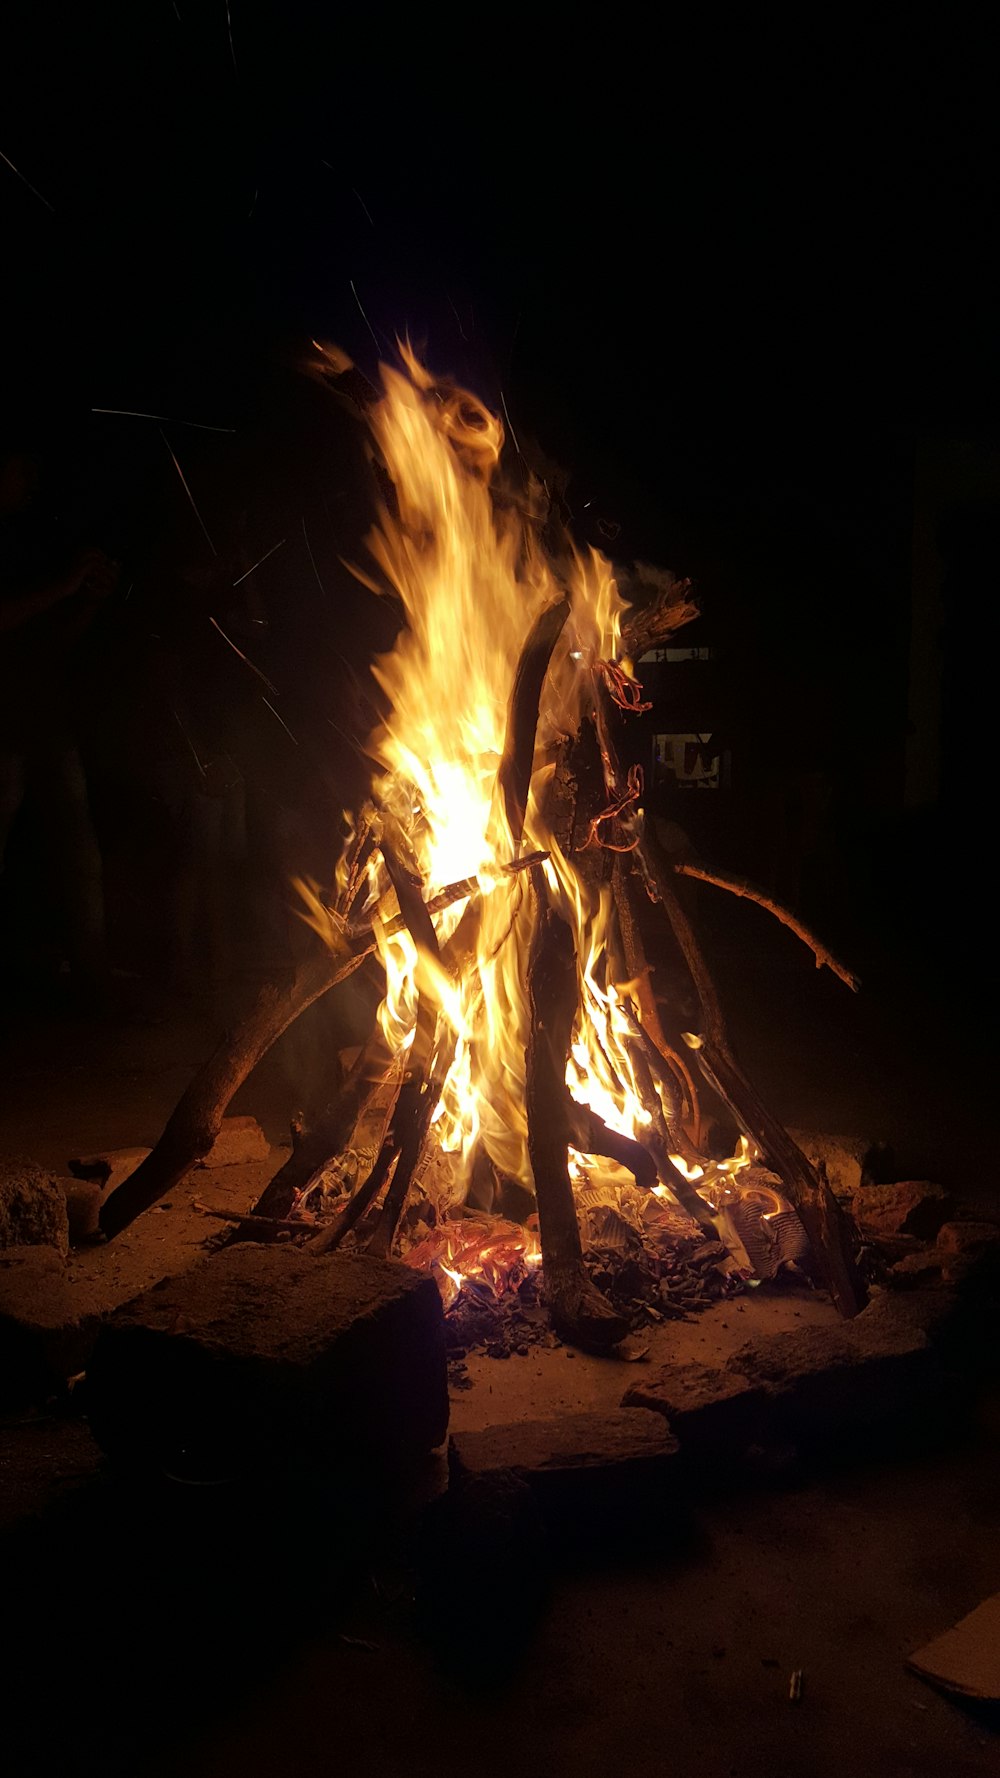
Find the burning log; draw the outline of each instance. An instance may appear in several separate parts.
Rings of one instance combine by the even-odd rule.
[[[591,1282],[584,1267],[581,1240],[567,1158],[566,1068],[576,1003],[576,973],[573,943],[569,928],[548,902],[540,870],[532,873],[535,922],[528,980],[531,1016],[527,1051],[526,1098],[529,1152],[537,1199],[547,1297],[554,1326],[567,1338],[589,1348],[605,1352],[625,1336],[628,1326]]]
[[[215,1051],[191,1081],[150,1154],[107,1199],[101,1210],[101,1232],[110,1240],[175,1187],[213,1145],[232,1097],[283,1032],[314,1002],[352,974],[377,949],[368,926],[352,938],[348,952],[313,952],[297,969],[290,987],[277,980],[265,984],[248,1012],[221,1039]],[[479,892],[477,884],[464,880],[439,893],[435,900],[438,909]],[[538,853],[503,867],[509,875],[531,868]],[[317,1173],[343,1144],[338,1141],[316,1168]],[[391,921],[387,931],[402,929],[402,916],[397,926]]]

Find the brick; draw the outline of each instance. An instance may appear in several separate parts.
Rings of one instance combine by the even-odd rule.
[[[668,1492],[678,1445],[663,1417],[641,1409],[604,1412],[577,1412],[453,1434],[448,1448],[453,1479],[462,1482],[510,1473],[532,1489],[549,1530],[560,1535],[577,1526],[599,1528],[599,1536],[610,1535],[616,1517],[626,1527],[630,1510],[662,1502]]]
[[[95,1433],[109,1452],[197,1480],[293,1470],[304,1463],[343,1472],[357,1466],[406,1464],[441,1443],[447,1431],[448,1407],[443,1311],[436,1283],[398,1262],[356,1254],[315,1257],[285,1248],[245,1244],[227,1248],[174,1279],[165,1280],[113,1313],[101,1331],[88,1373],[88,1404]]]

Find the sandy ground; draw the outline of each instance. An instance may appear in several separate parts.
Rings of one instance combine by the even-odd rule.
[[[599,1525],[586,1560],[557,1573],[541,1621],[523,1626],[519,1659],[500,1659],[486,1628],[500,1598],[517,1600],[526,1578],[517,1561],[454,1574],[454,1611],[468,1654],[460,1675],[436,1658],[395,1588],[376,1585],[379,1553],[340,1591],[319,1598],[301,1623],[272,1597],[267,1568],[279,1552],[303,1581],[320,1549],[350,1543],[350,1527],[311,1521],[263,1528],[238,1549],[209,1509],[184,1544],[192,1579],[165,1606],[148,1523],[139,1536],[94,1525],[108,1549],[81,1557],[79,1533],[50,1603],[43,1574],[35,1630],[42,1649],[47,1609],[59,1617],[50,1696],[58,1700],[66,1645],[101,1637],[102,1682],[75,1699],[80,1732],[62,1770],[198,1778],[295,1778],[316,1772],[594,1774],[691,1774],[698,1778],[848,1778],[852,1774],[969,1778],[997,1770],[997,1726],[933,1692],[905,1670],[904,1657],[1000,1586],[1000,1416],[963,1446],[898,1463],[800,1479],[794,1487],[707,1505],[676,1526],[635,1525],[633,1561],[605,1558]],[[935,1177],[993,1209],[991,1060],[943,995],[925,1005],[903,958],[889,965],[866,1004],[785,952],[761,951],[756,926],[728,935],[743,985],[731,1001],[744,1059],[787,1123],[884,1137],[896,1146],[899,1176]],[[0,1048],[0,1148],[26,1151],[62,1170],[71,1154],[153,1141],[195,1064],[215,1041],[213,1019],[188,1012],[156,1024],[49,1021],[12,1029]],[[241,1208],[257,1194],[267,1167],[200,1173],[114,1246],[73,1260],[80,1285],[110,1301],[197,1257],[217,1228],[193,1207],[194,1199]],[[557,1351],[504,1361],[471,1360],[475,1388],[455,1397],[454,1424],[470,1427],[521,1413],[616,1402],[639,1369]],[[759,1294],[656,1332],[650,1356],[720,1356],[758,1331],[831,1316],[821,1298]],[[232,1107],[257,1113],[275,1145],[286,1137],[302,1057],[320,1070],[329,1034],[319,1023],[269,1060]],[[52,1770],[44,1711],[15,1771]],[[804,1670],[802,1703],[788,1703],[789,1672]],[[219,1606],[236,1573],[239,1609]],[[111,1707],[120,1666],[128,1699]]]

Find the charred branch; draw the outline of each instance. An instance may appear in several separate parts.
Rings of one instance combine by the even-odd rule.
[[[686,862],[672,864],[675,872],[713,885],[738,897],[745,898],[764,908],[798,937],[813,953],[817,968],[827,967],[856,993],[860,985],[859,978],[844,966],[800,920],[780,904],[742,878],[707,870],[697,864]]]
[[[554,1325],[565,1338],[593,1350],[606,1351],[624,1337],[628,1327],[589,1279],[583,1264],[581,1239],[568,1167],[569,1132],[565,1078],[577,993],[575,957],[570,930],[548,902],[540,870],[532,875],[535,909],[535,926],[529,968],[530,1024],[526,1060],[526,1104],[529,1152],[537,1200],[546,1292]]]
[[[547,607],[538,615],[522,650],[515,675],[509,704],[503,756],[498,770],[497,785],[515,855],[520,845],[532,776],[541,691],[553,651],[569,615],[569,600],[564,598]]]

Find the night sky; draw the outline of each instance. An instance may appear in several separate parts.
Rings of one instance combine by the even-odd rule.
[[[641,31],[609,16],[470,14],[431,21],[373,9],[346,20],[339,9],[215,0],[150,0],[133,8],[25,6],[9,9],[0,148],[24,177],[0,164],[9,376],[44,410],[82,422],[92,406],[135,408],[247,429],[268,399],[273,371],[315,333],[338,340],[368,372],[406,330],[437,370],[465,379],[495,406],[503,394],[515,431],[570,472],[569,504],[582,537],[611,524],[618,558],[645,557],[695,575],[713,639],[810,687],[821,653],[850,633],[871,664],[863,695],[898,725],[905,675],[913,449],[921,432],[995,428],[998,370],[990,110],[978,76],[985,47],[959,35],[834,35],[821,20],[811,36],[708,18],[695,44],[674,14]],[[193,452],[226,447],[187,435]]]

